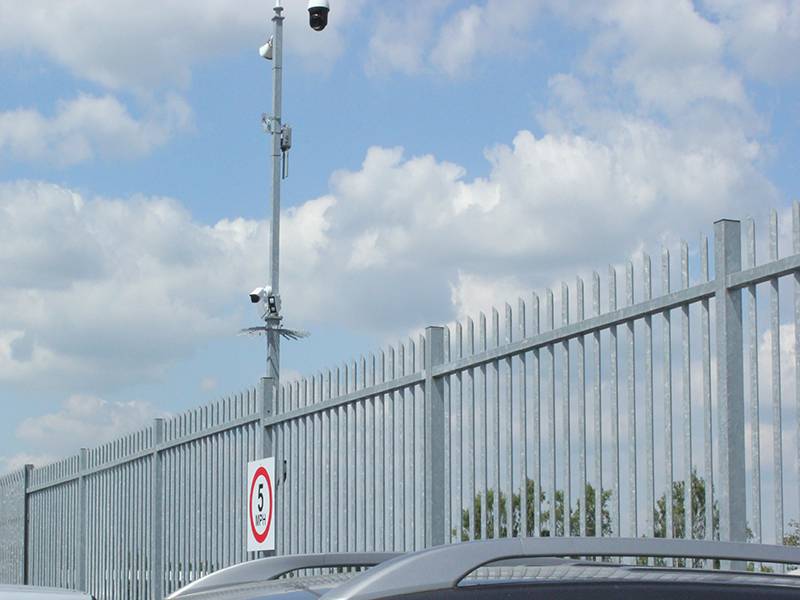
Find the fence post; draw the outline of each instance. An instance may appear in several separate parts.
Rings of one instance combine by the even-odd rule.
[[[267,423],[274,413],[275,386],[273,378],[265,377],[260,378],[260,386],[258,390],[259,408],[261,415],[261,434],[262,438],[261,451],[261,455],[264,459],[273,455],[273,439],[272,426]]]
[[[20,580],[25,585],[30,584],[29,577],[29,552],[30,548],[29,539],[29,523],[30,519],[28,497],[28,492],[31,482],[31,476],[34,466],[31,464],[24,465],[22,488],[22,501],[23,523],[22,527],[23,545],[23,554],[21,564],[22,571]]]
[[[719,422],[718,447],[720,470],[719,486],[720,516],[720,539],[727,541],[746,541],[745,466],[742,319],[741,289],[731,290],[727,285],[728,275],[741,270],[741,229],[739,221],[731,220],[715,221],[716,332],[717,385]]]
[[[161,600],[163,596],[164,569],[162,548],[163,534],[162,520],[164,516],[163,508],[164,504],[163,481],[160,448],[164,441],[164,418],[155,418],[152,427],[153,435],[152,439],[150,504],[151,512],[151,536],[149,552],[150,557],[149,566],[149,580],[151,596],[154,600]]]
[[[444,327],[426,327],[425,360],[425,407],[424,411],[425,453],[424,469],[425,543],[426,547],[445,544],[445,457],[444,381],[442,377],[434,378],[432,368],[444,363]]]
[[[77,589],[87,591],[87,562],[86,544],[87,536],[86,532],[88,520],[87,519],[87,496],[85,474],[88,468],[88,456],[89,450],[81,447],[79,457],[78,500],[77,531],[77,553],[75,565],[77,571],[75,585]]]
[[[262,459],[274,456],[273,437],[273,427],[268,421],[275,413],[275,401],[277,394],[275,387],[275,379],[267,377],[262,377],[257,391],[258,399],[258,406],[261,416],[260,424],[261,446],[260,450]],[[273,514],[276,520],[275,526],[278,526],[277,518],[279,514],[278,495],[277,488],[273,498]],[[275,466],[276,473],[274,474],[275,480],[274,484],[275,488],[280,485],[282,468],[276,461]],[[258,552],[258,557],[268,557],[277,555],[277,551],[272,550]],[[244,508],[245,512],[249,510],[249,506]]]

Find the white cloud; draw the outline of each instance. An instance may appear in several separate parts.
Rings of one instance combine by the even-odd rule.
[[[541,15],[554,16],[566,24],[585,29],[590,42],[580,64],[584,75],[593,76],[619,102],[629,90],[642,108],[676,116],[700,103],[714,102],[718,109],[752,112],[745,85],[745,76],[772,81],[798,74],[800,67],[789,58],[800,53],[800,7],[790,0],[770,0],[763,2],[728,0],[630,2],[622,0],[597,3],[541,0],[487,0],[456,5],[444,0],[419,6],[407,2],[379,16],[369,45],[368,71],[383,73],[396,71],[408,74],[436,72],[452,77],[470,76],[476,64],[488,56],[512,57],[529,52],[539,45],[534,27]],[[731,59],[744,65],[745,73],[733,69]]]
[[[470,180],[462,166],[428,156],[405,157],[401,148],[370,148],[359,170],[337,172],[331,178],[330,193],[285,211],[282,242],[284,304],[294,326],[310,327],[333,316],[344,326],[387,337],[431,323],[446,322],[486,304],[514,300],[505,294],[548,285],[559,278],[626,258],[645,245],[682,236],[693,238],[719,217],[738,217],[775,200],[776,192],[757,167],[763,155],[762,147],[741,129],[699,111],[682,126],[597,108],[581,80],[565,74],[552,79],[552,110],[542,115],[545,135],[520,130],[510,145],[500,144],[485,152],[491,167],[489,176]],[[263,280],[267,224],[235,218],[209,226],[199,224],[175,201],[166,199],[88,200],[69,190],[44,184],[18,183],[0,186],[0,267],[5,276],[0,286],[0,379],[31,382],[45,372],[104,384],[162,376],[174,361],[189,354],[198,342],[236,331],[242,308],[239,294]]]
[[[19,452],[9,456],[0,456],[0,475],[18,470],[26,465],[31,464],[37,466],[47,465],[62,457],[61,456],[40,453]]]
[[[245,223],[220,223],[216,228],[196,224],[180,205],[168,199],[86,200],[74,192],[49,184],[21,182],[0,185],[0,263],[4,276],[0,288],[0,381],[35,383],[45,372],[53,382],[61,377],[92,390],[116,382],[161,376],[177,357],[189,354],[200,340],[235,330],[236,321],[223,308],[252,261],[244,258],[245,249],[239,240],[263,237],[263,228]],[[214,271],[216,286],[205,285]]]
[[[16,436],[19,441],[36,448],[38,452],[48,455],[62,456],[74,453],[81,447],[93,447],[150,425],[154,418],[167,415],[148,402],[110,402],[98,397],[86,395],[73,395],[65,400],[59,410],[35,417],[26,418],[17,427]]]
[[[457,78],[469,76],[476,60],[492,55],[512,55],[528,49],[530,44],[525,35],[539,13],[540,2],[529,0],[490,0],[465,6],[450,0],[435,0],[423,3],[400,3],[379,11],[369,43],[366,71],[373,74],[434,72]]]
[[[191,354],[200,342],[234,334],[250,316],[241,294],[263,280],[266,270],[267,224],[243,219],[221,221],[211,227],[199,223],[176,201],[164,198],[88,199],[71,190],[45,183],[18,182],[0,185],[0,267],[0,382],[38,386],[57,381],[69,389],[96,391],[125,382],[160,379],[176,361]],[[326,237],[325,212],[334,200],[323,197],[286,212],[283,223],[285,264],[291,265],[288,281],[304,281],[319,268],[320,251]],[[320,303],[316,297],[304,303],[302,296],[292,307],[306,316]]]
[[[707,145],[645,119],[615,115],[603,119],[603,131],[584,136],[558,130],[538,138],[526,130],[518,133],[511,146],[499,145],[486,154],[492,165],[490,177],[467,181],[461,167],[425,156],[405,159],[398,149],[370,149],[360,171],[339,173],[332,178],[332,194],[337,200],[326,214],[330,233],[327,254],[334,263],[347,264],[351,268],[330,281],[343,301],[336,314],[348,315],[355,305],[356,323],[379,327],[382,320],[414,326],[452,317],[452,299],[461,307],[485,302],[487,292],[477,292],[479,300],[470,300],[476,281],[495,292],[494,301],[505,301],[499,290],[531,289],[559,277],[629,256],[644,244],[682,236],[694,237],[722,215],[739,215],[776,194],[754,167],[746,140],[731,146]],[[380,292],[385,293],[389,308],[378,308]]]
[[[434,67],[452,77],[468,75],[472,64],[478,58],[494,54],[511,55],[522,52],[530,46],[530,41],[525,36],[539,12],[539,2],[528,0],[489,0],[483,5],[473,4],[453,14],[448,14],[431,51],[431,61]]]
[[[761,153],[745,136],[720,133],[714,128],[685,133],[642,118],[555,103],[567,123],[538,138],[528,131],[518,132],[511,145],[497,145],[486,152],[492,169],[488,177],[469,180],[463,167],[429,156],[405,157],[401,148],[370,148],[359,170],[334,173],[329,194],[285,211],[282,244],[284,304],[293,326],[310,328],[335,316],[340,325],[380,336],[397,335],[426,324],[446,322],[486,304],[515,299],[507,297],[631,255],[645,245],[682,236],[693,238],[720,216],[741,216],[775,198],[775,191],[754,165]],[[267,224],[239,219],[199,225],[175,200],[135,198],[129,201],[89,199],[57,186],[22,182],[0,186],[0,270],[0,380],[34,383],[42,374],[92,382],[94,389],[128,380],[160,378],[175,361],[188,355],[199,342],[236,331],[243,317],[240,294],[264,279]]]
[[[618,1],[603,3],[551,3],[553,10],[568,21],[589,29],[590,43],[582,62],[583,73],[615,91],[615,95],[630,90],[640,107],[674,116],[696,107],[697,103],[713,102],[717,111],[722,105],[730,109],[749,111],[750,107],[741,75],[726,66],[726,35],[719,25],[704,17],[690,0],[662,0],[643,3]]]
[[[488,275],[483,276],[466,274],[459,272],[456,279],[451,285],[451,301],[458,317],[467,316],[475,317],[482,311],[488,314],[490,307],[501,308],[501,302],[507,302],[517,309],[513,299],[521,297],[528,297],[530,292],[530,284],[522,281],[516,276],[508,276],[499,278]]]
[[[703,4],[714,14],[726,36],[727,42],[733,55],[742,63],[750,75],[761,80],[773,81],[800,74],[800,64],[791,58],[800,55],[800,4],[792,0],[761,0],[757,2],[744,2],[740,0],[703,0]]]
[[[154,107],[142,118],[137,120],[118,99],[108,95],[102,96],[81,95],[72,100],[59,102],[54,116],[48,117],[33,109],[22,109],[0,112],[0,159],[48,161],[65,167],[97,158],[125,158],[142,156],[166,142],[177,132],[187,129],[191,123],[191,110],[184,100],[174,95],[167,96],[163,103]]]
[[[259,0],[176,0],[155,6],[132,0],[113,0],[102,2],[87,0],[58,3],[36,0],[21,3],[16,0],[0,0],[0,52],[13,53],[25,52],[41,54],[80,77],[113,89],[121,88],[148,91],[161,86],[180,87],[188,84],[193,66],[214,57],[252,48],[254,60],[260,60],[256,52],[271,30],[272,3]],[[300,2],[286,2],[287,48],[313,69],[326,69],[343,52],[344,38],[342,31],[357,15],[363,0],[337,0],[331,12],[330,24],[322,35],[310,30],[305,6]]]
[[[368,45],[367,72],[374,75],[386,75],[396,71],[405,74],[414,74],[420,71],[426,66],[425,59],[428,47],[435,32],[436,20],[451,4],[451,0],[433,0],[422,3],[389,3],[378,14]]]

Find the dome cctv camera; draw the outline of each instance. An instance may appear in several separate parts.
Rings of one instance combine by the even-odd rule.
[[[309,0],[308,6],[309,16],[309,23],[312,29],[316,31],[321,31],[326,27],[328,20],[328,16],[330,8],[328,0]]]

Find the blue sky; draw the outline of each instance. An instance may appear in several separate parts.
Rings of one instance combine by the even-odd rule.
[[[373,350],[430,324],[447,323],[518,295],[630,257],[685,237],[694,241],[719,217],[765,216],[771,207],[784,211],[800,194],[800,65],[800,5],[789,0],[735,1],[594,2],[533,0],[434,0],[391,3],[333,0],[328,30],[311,32],[302,0],[286,0],[285,118],[295,129],[289,176],[284,188],[283,293],[287,323],[313,331],[311,339],[284,346],[283,366],[290,373],[309,373]],[[260,342],[233,335],[256,320],[244,294],[266,279],[269,141],[258,123],[270,106],[271,66],[256,53],[270,31],[270,1],[178,0],[145,8],[133,0],[51,2],[0,0],[0,349],[0,392],[6,417],[0,425],[0,471],[28,461],[41,462],[140,426],[160,413],[177,411],[253,385],[264,369]]]

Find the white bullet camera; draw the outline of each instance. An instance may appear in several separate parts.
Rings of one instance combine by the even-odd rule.
[[[255,288],[249,295],[251,301],[254,305],[266,299],[271,292],[271,287],[267,286]]]
[[[308,7],[310,27],[316,31],[322,31],[327,26],[330,7],[328,0],[309,0]]]
[[[275,317],[279,315],[280,311],[280,297],[277,295],[272,293],[272,288],[269,286],[255,288],[249,295],[250,301],[254,304],[258,304],[263,303],[263,318],[270,317]]]

